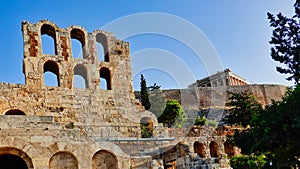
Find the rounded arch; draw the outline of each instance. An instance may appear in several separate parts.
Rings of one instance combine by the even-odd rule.
[[[54,48],[52,49],[51,50],[55,50],[54,51],[55,56],[57,54],[56,39],[56,31],[55,27],[47,23],[45,23],[41,25],[40,30],[42,46],[43,54],[46,50],[48,54],[48,50],[46,49],[50,48]],[[46,41],[45,40],[43,35],[48,35],[50,38],[51,36],[52,42],[47,43],[47,44],[44,42],[42,41]],[[50,49],[49,50],[50,54],[51,52]],[[52,46],[51,44],[52,43]]]
[[[101,79],[104,79],[106,83],[106,84],[104,87],[103,85],[101,89],[107,90],[111,90],[112,89],[111,80],[111,72],[109,68],[103,67],[102,67],[99,72],[100,74],[100,88],[101,86]]]
[[[210,156],[213,157],[218,158],[219,156],[219,150],[218,145],[215,141],[211,141],[209,145],[210,152]]]
[[[148,138],[153,137],[153,123],[151,119],[152,118],[146,117],[142,117],[140,121],[141,133],[142,138]]]
[[[81,64],[77,64],[74,68],[73,71],[74,69],[74,76],[77,75],[81,76],[84,80],[85,82],[85,88],[86,88],[90,87],[88,86],[87,69],[85,65]],[[74,82],[74,84],[72,85],[76,86],[75,83],[77,81],[73,80]]]
[[[78,169],[78,161],[76,157],[71,153],[66,151],[61,151],[56,153],[50,158],[49,163],[49,169],[62,169],[67,168],[74,169]]]
[[[54,39],[56,39],[56,30],[52,25],[45,23],[46,24],[42,24],[41,29],[40,27],[41,35],[42,35],[46,34],[50,36]]]
[[[92,169],[117,169],[118,167],[118,161],[116,155],[106,150],[100,150],[95,153],[92,158]]]
[[[234,145],[233,147],[232,143],[229,143],[231,142],[227,140],[224,144],[224,150],[228,157],[231,158],[233,155],[234,157]]]
[[[17,166],[14,168],[19,168],[32,169],[34,168],[33,165],[31,158],[23,151],[19,149],[12,147],[1,147],[0,150],[0,167],[7,166],[9,167],[7,169],[13,168],[13,166]]]
[[[45,74],[46,72],[50,72],[54,74],[55,76],[56,74],[57,82],[57,86],[60,86],[59,73],[59,68],[58,64],[55,61],[49,60],[45,62],[43,68],[43,73]],[[44,77],[44,81],[45,83],[45,79]]]
[[[82,48],[85,44],[85,32],[82,30],[78,28],[74,28],[70,31],[70,35],[72,39],[76,39],[81,42],[82,46]]]
[[[7,111],[3,114],[6,115],[26,115],[24,112],[18,109],[11,109]]]
[[[81,49],[79,49],[75,50],[77,49],[73,49],[77,47],[71,42],[72,50],[72,54],[74,58],[75,53],[74,51],[82,52],[82,56],[85,60],[86,58],[86,53],[85,49],[86,41],[86,35],[85,31],[80,28],[76,27],[71,27],[70,34],[70,38],[71,40],[74,39],[79,41],[81,45]]]
[[[193,144],[194,149],[194,153],[197,153],[199,157],[204,158],[206,158],[205,153],[205,151],[204,144],[199,142],[200,141],[198,141],[194,142],[194,146]]]
[[[108,46],[108,42],[107,37],[104,33],[100,32],[99,31],[96,35],[96,43],[97,41],[96,45],[101,45],[103,49],[103,51],[100,51],[98,48],[97,46],[98,59],[99,61],[102,60],[105,62],[109,62]],[[102,58],[104,59],[101,59]]]

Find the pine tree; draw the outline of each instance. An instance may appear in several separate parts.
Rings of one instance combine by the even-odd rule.
[[[300,24],[299,20],[300,16],[300,1],[298,0],[294,3],[295,11],[295,15],[291,18],[286,17],[280,13],[276,17],[270,13],[268,13],[268,18],[270,21],[270,26],[274,28],[272,37],[269,43],[272,45],[271,52],[272,59],[286,65],[282,67],[276,67],[278,72],[285,74],[289,74],[292,75],[287,78],[288,81],[294,80],[296,85],[300,83]]]
[[[141,75],[141,80],[140,85],[141,89],[140,94],[140,100],[142,104],[145,108],[147,110],[149,110],[151,106],[151,104],[149,100],[148,88],[147,87],[146,81],[142,73]]]

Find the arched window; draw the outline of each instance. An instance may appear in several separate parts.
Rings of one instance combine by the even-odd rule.
[[[44,74],[44,85],[47,86],[60,86],[59,75],[59,69],[57,63],[53,61],[50,60],[48,61],[44,64],[43,70]],[[52,77],[56,76],[56,81],[55,78]],[[49,72],[47,75],[46,72]]]
[[[218,144],[214,141],[212,141],[209,146],[210,150],[210,153],[211,157],[217,157],[215,158],[219,157],[219,155]]]
[[[118,163],[117,159],[115,155],[105,150],[100,150],[93,155],[92,160],[92,169],[117,169],[118,167]]]
[[[72,54],[74,58],[82,58],[86,59],[85,50],[84,51],[85,39],[85,34],[82,30],[75,28],[73,29],[72,29],[70,33],[71,37],[72,49]]]
[[[85,66],[81,64],[79,64],[74,67],[74,87],[79,88],[88,88],[87,71]]]
[[[234,151],[233,146],[230,142],[226,141],[224,144],[225,153],[227,154],[230,159],[233,155],[234,157]]]
[[[6,115],[26,115],[24,112],[18,109],[11,109],[4,114]]]
[[[49,169],[61,169],[65,168],[70,169],[78,169],[78,162],[75,156],[72,154],[68,152],[59,152],[55,154],[51,157],[51,158],[49,162]]]
[[[104,67],[100,69],[100,88],[104,90],[111,90],[111,74],[109,69]],[[106,83],[105,86],[103,83]],[[106,82],[103,82],[104,81]],[[102,85],[101,83],[102,82]]]
[[[194,142],[194,146],[193,144],[194,149],[194,153],[197,153],[199,157],[204,158],[205,158],[205,151],[203,143],[201,143],[198,141]]]
[[[106,35],[102,33],[98,33],[96,36],[96,40],[97,44],[96,42],[98,56],[98,60],[100,61],[109,62],[108,47],[108,43]]]
[[[50,26],[52,25],[44,24],[41,28],[41,36],[42,46],[42,50],[44,54],[52,54],[56,55],[57,54],[56,45],[56,36],[54,27]]]
[[[16,155],[8,154],[4,154],[0,155],[0,164],[2,167],[0,168],[7,169],[28,169],[28,167],[25,161],[20,157]]]
[[[141,134],[142,138],[149,138],[153,137],[153,123],[150,118],[146,117],[144,117],[140,120]]]
[[[33,164],[31,158],[24,152],[23,151],[16,148],[10,147],[1,147],[0,150],[0,163],[1,169],[33,169]]]

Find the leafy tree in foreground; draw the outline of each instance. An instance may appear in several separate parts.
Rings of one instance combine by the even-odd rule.
[[[254,114],[260,111],[261,111],[262,107],[261,105],[253,95],[248,92],[239,92],[237,93],[229,92],[230,97],[229,98],[229,102],[225,104],[230,109],[226,112],[228,113],[225,117],[224,122],[229,125],[240,125],[244,127],[245,127],[250,124],[251,119]]]
[[[230,166],[234,169],[257,169],[265,167],[267,162],[266,156],[262,155],[256,156],[258,155],[251,155],[247,156],[245,155],[241,155],[239,156],[235,156],[230,159]]]
[[[287,95],[282,98],[282,101],[273,101],[272,105],[268,106],[263,110],[258,113],[254,114],[251,118],[250,128],[245,129],[240,131],[236,131],[233,137],[229,137],[232,141],[233,144],[241,148],[243,154],[247,154],[249,155],[254,153],[258,155],[263,154],[269,154],[276,163],[296,162],[300,155],[300,88],[299,84],[294,91],[286,91]]]
[[[269,42],[272,46],[271,51],[271,55],[274,60],[279,62],[285,64],[285,67],[277,67],[277,71],[284,74],[292,74],[286,79],[290,81],[294,80],[297,85],[300,81],[300,25],[299,21],[300,15],[300,1],[296,0],[294,5],[295,9],[295,15],[291,18],[286,17],[279,13],[276,17],[270,13],[268,13],[268,18],[270,22],[270,26],[274,28],[272,37],[270,42]]]
[[[185,120],[185,113],[180,104],[177,100],[168,100],[166,104],[166,106],[164,110],[162,115],[158,118],[158,122],[164,124],[164,126],[166,126],[170,128],[172,127],[179,128],[183,127]]]
[[[151,106],[151,104],[149,100],[148,88],[147,87],[146,81],[143,75],[144,74],[141,74],[141,78],[140,85],[141,89],[140,94],[140,99],[142,103],[142,105],[146,108],[144,109],[149,110]]]

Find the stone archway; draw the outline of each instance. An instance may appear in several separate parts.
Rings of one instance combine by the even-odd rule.
[[[6,115],[26,115],[24,112],[18,109],[12,109],[8,110],[5,114]]]
[[[140,121],[141,133],[142,138],[149,138],[153,137],[153,123],[151,119],[147,117],[143,117]]]
[[[201,143],[198,141],[197,140],[194,144],[194,153],[197,153],[199,157],[204,158],[205,158],[205,149],[203,143]]]
[[[78,162],[75,156],[69,152],[66,152],[62,151],[57,153],[52,156],[49,162],[49,169],[78,169]]]
[[[33,164],[31,158],[24,152],[23,151],[16,148],[10,147],[1,147],[0,150],[0,165],[1,169],[33,169]]]
[[[209,145],[210,152],[210,156],[213,157],[218,158],[219,156],[219,151],[218,144],[214,141],[212,141]]]
[[[118,163],[117,159],[115,155],[105,150],[101,150],[97,152],[96,152],[92,158],[92,169],[117,169]]]
[[[224,144],[224,148],[225,152],[230,159],[233,155],[234,157],[234,152],[233,145],[228,141],[227,140]]]

